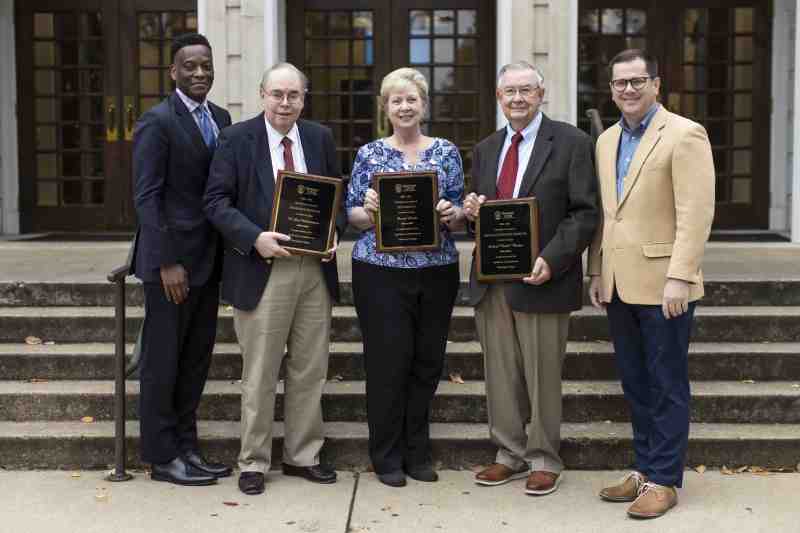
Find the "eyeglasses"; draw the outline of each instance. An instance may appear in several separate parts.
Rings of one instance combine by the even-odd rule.
[[[648,75],[643,77],[638,77],[627,79],[615,79],[610,82],[610,86],[617,92],[625,92],[629,83],[634,91],[639,91],[644,88],[650,78]]]
[[[509,99],[513,98],[517,93],[523,98],[528,98],[534,94],[539,87],[537,86],[526,85],[521,87],[505,87],[501,89],[501,93],[504,97]]]
[[[268,98],[275,102],[283,102],[285,98],[291,104],[297,103],[302,99],[303,93],[299,91],[293,91],[285,92],[278,90],[273,90],[266,93]]]

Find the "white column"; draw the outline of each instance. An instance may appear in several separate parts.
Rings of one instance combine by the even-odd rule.
[[[578,101],[577,103],[578,85],[578,0],[570,0],[569,5],[568,49],[568,61],[569,69],[567,75],[567,92],[565,96],[569,101],[568,121],[573,125],[577,125]]]
[[[207,3],[207,0],[197,0],[198,32],[205,35],[208,31]]]
[[[790,75],[793,67],[792,53],[794,48],[791,31],[794,20],[794,0],[775,0],[774,6],[771,68],[772,110],[770,121],[770,169],[769,194],[770,198],[769,217],[769,229],[777,231],[788,231],[791,223],[789,217],[792,181],[789,154],[791,153],[790,138],[786,131],[792,127],[791,108],[793,95]],[[754,180],[754,187],[762,187],[767,185]]]
[[[279,18],[279,9],[278,0],[264,0],[264,13],[263,18],[264,30],[264,63],[266,67],[273,65],[281,60],[281,35],[286,35],[282,30]]]
[[[496,69],[498,70],[504,65],[513,61],[512,40],[513,12],[513,0],[497,0],[496,5]],[[506,120],[499,106],[500,105],[496,105],[496,120],[497,128],[504,127]]]
[[[794,103],[793,108],[794,112],[793,129],[793,150],[792,189],[792,216],[791,237],[793,242],[800,243],[800,78],[800,39],[798,34],[800,29],[800,0],[797,0],[795,8],[795,36],[794,79]]]
[[[17,93],[14,19],[14,0],[0,3],[0,64],[5,65],[5,74],[0,76],[0,234],[18,234],[20,230],[19,209],[19,179],[16,104]]]

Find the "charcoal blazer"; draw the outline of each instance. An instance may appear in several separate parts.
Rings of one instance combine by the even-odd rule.
[[[275,188],[275,182],[264,115],[260,114],[253,118],[235,125],[221,132],[213,161],[205,194],[205,213],[224,238],[224,254],[222,280],[222,298],[238,309],[251,311],[258,305],[269,277],[273,262],[261,257],[254,247],[258,234],[269,229]],[[298,120],[297,124],[308,173],[317,175],[342,178],[333,136],[329,129],[312,121]],[[334,302],[339,300],[337,261],[321,263],[325,280]],[[340,237],[345,232],[346,220],[340,205],[337,215],[337,228]]]
[[[218,235],[203,213],[203,198],[212,156],[193,117],[176,93],[172,93],[158,105],[144,113],[137,123],[134,132],[134,201],[139,225],[134,242],[131,272],[145,282],[160,282],[160,267],[180,263],[187,270],[190,286],[202,286],[219,273]],[[225,109],[208,102],[213,117],[220,131],[231,124],[231,117]]]
[[[551,268],[553,278],[538,287],[520,282],[508,282],[504,284],[507,303],[513,311],[531,313],[566,313],[582,307],[582,252],[590,244],[599,220],[598,208],[597,181],[593,161],[593,142],[588,135],[571,125],[550,119],[544,115],[519,192],[518,197],[536,196],[540,209],[540,254]],[[487,137],[474,147],[471,191],[484,196],[489,200],[496,199],[496,184],[501,152],[506,135],[506,127]],[[470,279],[469,303],[474,306],[480,302],[489,285],[477,281],[474,251]]]

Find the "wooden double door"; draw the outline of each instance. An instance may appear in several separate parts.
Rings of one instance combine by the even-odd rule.
[[[50,231],[101,231],[130,230],[136,222],[132,202],[132,140],[134,123],[140,114],[159,102],[174,86],[169,74],[171,40],[176,35],[197,29],[196,0],[26,0],[16,2],[15,18],[17,53],[20,195],[22,231],[27,232]]]
[[[495,68],[495,4],[486,0],[298,0],[287,11],[287,59],[308,74],[310,84],[303,115],[333,128],[343,171],[349,174],[357,148],[371,140],[391,134],[390,127],[379,106],[377,96],[382,78],[396,68],[410,66],[420,71],[426,78],[430,87],[428,115],[424,128],[428,134],[449,139],[461,149],[465,170],[469,172],[472,146],[495,128],[494,80]]]
[[[668,2],[651,0],[579,0],[579,89],[578,94],[579,124],[588,130],[585,109],[599,108],[606,128],[619,119],[619,112],[611,100],[607,64],[616,53],[625,48],[647,48],[660,62],[661,102],[669,109],[703,124],[707,130],[713,149],[716,174],[716,211],[714,225],[716,229],[768,228],[770,175],[770,77],[771,9],[769,0],[672,0]]]

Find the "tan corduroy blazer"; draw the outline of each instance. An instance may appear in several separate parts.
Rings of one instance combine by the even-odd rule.
[[[640,142],[625,178],[622,196],[618,201],[616,191],[616,173],[617,153],[622,129],[618,123],[599,136],[596,147],[596,162],[602,206],[602,220],[590,249],[589,260],[589,274],[602,276],[601,300],[609,303],[615,287],[621,300],[629,304],[658,305],[662,303],[664,286],[667,278],[676,278],[690,282],[690,302],[704,296],[701,265],[714,214],[715,192],[715,174],[711,147],[705,130],[701,125],[668,111],[662,106],[653,117]]]

